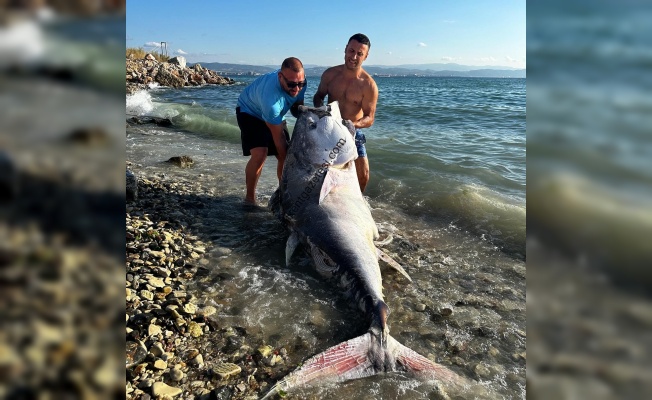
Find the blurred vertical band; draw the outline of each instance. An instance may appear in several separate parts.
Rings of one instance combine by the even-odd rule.
[[[124,147],[124,1],[70,1],[27,0],[0,2],[0,341],[0,398],[120,398],[124,396],[124,206],[125,202]]]
[[[635,1],[605,1],[589,2],[552,0],[528,3],[527,36],[527,221],[528,399],[553,399],[652,398],[652,354],[650,287],[652,283],[652,145],[651,57],[650,46],[652,9],[648,3]]]

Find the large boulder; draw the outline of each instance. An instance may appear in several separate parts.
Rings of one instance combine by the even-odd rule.
[[[185,57],[181,56],[177,56],[172,58],[171,58],[167,61],[168,63],[180,66],[181,68],[185,68],[186,66],[186,61]]]
[[[171,71],[164,67],[163,64],[156,75],[156,81],[161,85],[170,87],[179,88],[185,86],[185,81],[183,78],[179,77],[176,71]]]

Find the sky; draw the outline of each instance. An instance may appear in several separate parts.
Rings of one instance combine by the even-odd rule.
[[[343,63],[345,46],[350,36],[361,32],[370,38],[371,46],[365,65],[388,65],[450,63],[474,66],[499,66],[526,68],[526,0],[393,0],[357,1],[345,0],[280,2],[244,0],[230,1],[208,0],[158,0],[154,2],[142,0],[128,0],[127,5],[126,47],[167,52],[170,56],[183,55],[189,63],[214,62],[259,65],[280,65],[285,57],[296,56],[306,65],[331,66]]]

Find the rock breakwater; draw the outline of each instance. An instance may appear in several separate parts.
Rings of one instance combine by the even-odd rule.
[[[197,63],[190,67],[186,66],[185,58],[181,57],[175,57],[167,62],[159,62],[152,54],[148,54],[142,59],[133,59],[128,57],[126,60],[126,86],[127,94],[132,94],[138,90],[148,89],[150,83],[158,83],[159,85],[177,88],[189,86],[216,85],[230,85],[236,83],[233,79],[220,76],[214,71],[203,67]]]

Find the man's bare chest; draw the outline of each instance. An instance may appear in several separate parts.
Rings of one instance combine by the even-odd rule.
[[[343,81],[331,85],[329,88],[329,92],[334,100],[343,101],[354,103],[361,103],[363,96],[363,92],[358,82]]]

